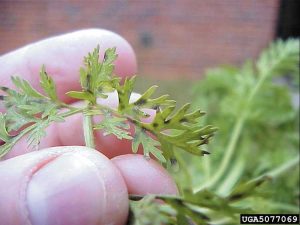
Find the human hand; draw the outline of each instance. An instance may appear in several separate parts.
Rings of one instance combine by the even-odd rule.
[[[129,142],[123,142],[111,137],[103,138],[101,133],[96,134],[96,148],[109,157],[118,156],[110,160],[98,152],[84,147],[69,147],[76,145],[84,145],[81,120],[80,116],[76,115],[67,119],[65,123],[52,125],[47,130],[47,137],[43,139],[40,146],[43,150],[29,153],[25,139],[21,140],[0,163],[0,223],[5,225],[30,224],[34,225],[47,224],[55,225],[60,224],[66,225],[87,224],[125,224],[128,212],[128,194],[145,194],[150,193],[173,194],[177,192],[175,184],[165,170],[158,164],[152,160],[145,160],[143,156],[130,154],[120,155],[131,152]],[[38,75],[40,67],[44,64],[48,73],[52,76],[56,83],[59,97],[66,102],[70,103],[71,99],[64,94],[68,91],[79,89],[78,74],[78,68],[82,63],[82,58],[98,44],[103,51],[107,48],[116,46],[119,57],[116,62],[116,74],[123,76],[135,74],[136,70],[136,62],[134,52],[130,46],[123,38],[109,31],[93,29],[80,31],[48,39],[25,47],[0,57],[0,74],[1,86],[11,87],[10,76],[17,74],[30,82],[35,88],[39,89]],[[106,103],[112,105],[117,104],[117,99],[112,95]],[[48,148],[53,146],[65,146],[67,147]]]

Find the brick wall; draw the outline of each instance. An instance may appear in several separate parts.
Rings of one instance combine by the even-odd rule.
[[[110,29],[124,36],[133,46],[137,54],[139,65],[139,74],[161,77],[200,77],[204,69],[216,65],[230,63],[238,64],[250,57],[255,57],[258,53],[274,36],[279,5],[279,0],[212,0],[208,1],[194,0],[167,0],[163,1],[151,0],[127,0],[78,1],[64,0],[18,1],[0,0],[0,55],[28,43],[53,35],[84,28],[96,27]]]

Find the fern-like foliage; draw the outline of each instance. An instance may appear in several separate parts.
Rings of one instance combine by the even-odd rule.
[[[19,77],[12,77],[12,80],[17,90],[14,90],[6,87],[0,86],[0,90],[6,94],[1,96],[1,103],[7,111],[3,115],[1,112],[1,138],[4,142],[4,144],[0,146],[0,158],[9,152],[9,151],[19,139],[28,133],[28,141],[29,145],[37,146],[42,138],[45,136],[45,129],[53,122],[60,122],[64,121],[63,117],[59,114],[59,110],[64,104],[57,99],[56,88],[54,82],[51,77],[48,76],[43,66],[40,72],[40,80],[41,86],[45,94],[40,93],[35,89],[25,80]]]
[[[28,135],[28,144],[37,147],[40,141],[45,135],[45,128],[54,122],[63,122],[66,117],[79,113],[84,114],[84,133],[87,146],[93,146],[92,129],[102,130],[104,135],[114,135],[119,139],[127,139],[132,140],[132,150],[135,154],[141,147],[146,157],[154,157],[165,166],[175,159],[182,161],[179,156],[181,152],[191,155],[200,155],[209,154],[202,147],[207,144],[216,131],[216,127],[209,125],[202,126],[200,122],[205,113],[199,109],[190,112],[191,104],[186,104],[176,111],[175,101],[170,99],[168,95],[152,98],[157,86],[152,86],[147,90],[135,101],[130,100],[135,84],[135,77],[127,78],[123,82],[114,73],[114,63],[117,57],[115,48],[106,49],[103,60],[99,60],[99,46],[84,58],[84,68],[80,68],[80,78],[81,90],[71,91],[65,94],[75,99],[86,101],[87,105],[79,109],[60,101],[57,95],[55,83],[42,66],[40,73],[40,84],[44,93],[39,92],[26,81],[18,77],[11,77],[16,89],[0,86],[3,95],[0,96],[1,104],[5,107],[5,112],[0,114],[0,138],[3,143],[0,147],[0,158],[8,153],[12,148],[23,136]],[[294,161],[274,171],[247,182],[236,185],[229,183],[237,181],[231,178],[222,183],[235,150],[244,122],[260,116],[257,105],[260,105],[259,101],[254,101],[268,80],[276,74],[299,71],[299,40],[290,40],[286,42],[280,41],[276,42],[263,52],[256,63],[246,63],[242,69],[229,68],[219,71],[229,79],[220,76],[210,82],[220,84],[216,94],[216,98],[225,93],[236,96],[235,101],[228,100],[221,103],[226,105],[223,120],[228,115],[234,115],[238,122],[233,131],[233,138],[229,137],[230,141],[220,168],[206,184],[196,188],[187,182],[179,183],[180,196],[157,195],[153,196],[131,196],[131,213],[128,224],[139,225],[182,224],[235,224],[239,214],[252,212],[251,208],[241,207],[240,202],[254,195],[259,187],[267,181],[295,165],[298,161]],[[97,98],[108,98],[108,92],[118,92],[118,108],[110,108],[97,102]],[[143,119],[150,116],[144,111],[149,108],[157,111],[151,122],[145,123]],[[103,119],[97,123],[93,123],[92,116],[101,115]],[[230,88],[232,83],[239,84],[236,89]],[[217,184],[221,184],[218,192],[214,192]],[[130,132],[129,127],[134,126],[134,133]],[[158,203],[156,199],[162,200],[165,204]],[[187,166],[180,165],[187,171]],[[241,168],[239,163],[235,168]]]
[[[45,136],[45,129],[53,122],[63,122],[65,117],[78,113],[83,113],[88,120],[88,127],[92,129],[102,129],[104,135],[114,135],[120,139],[133,139],[133,152],[137,152],[140,144],[143,148],[145,156],[149,157],[151,155],[157,158],[160,162],[165,163],[175,157],[173,153],[177,148],[197,155],[201,155],[207,153],[200,148],[201,145],[206,144],[216,130],[213,126],[203,127],[199,125],[198,119],[205,113],[199,110],[188,114],[189,104],[186,105],[177,112],[174,111],[176,101],[170,100],[168,95],[164,95],[157,98],[151,98],[158,86],[152,86],[142,94],[140,98],[133,102],[130,101],[130,97],[133,92],[135,81],[135,77],[125,79],[123,84],[120,78],[113,74],[114,70],[114,62],[117,58],[116,49],[112,48],[106,50],[103,59],[99,61],[99,46],[84,58],[85,67],[80,69],[80,83],[83,90],[77,91],[68,91],[67,95],[78,100],[84,100],[89,104],[84,108],[74,108],[60,101],[57,96],[55,83],[47,73],[44,66],[42,68],[40,72],[40,84],[45,94],[39,92],[26,81],[19,77],[12,77],[12,80],[17,90],[10,89],[6,87],[0,87],[0,88],[6,95],[1,96],[2,102],[6,109],[5,114],[1,114],[1,139],[5,142],[0,148],[0,156],[4,156],[23,135],[28,134],[28,143],[35,146],[39,144],[40,140]],[[117,91],[119,102],[118,108],[114,109],[97,103],[97,98],[108,98],[108,92]],[[141,121],[149,115],[143,111],[150,109],[156,109],[157,113],[152,122],[148,124]],[[96,115],[102,115],[103,119],[97,124],[91,124],[91,117]],[[173,135],[168,134],[168,130],[178,130],[180,133]],[[135,133],[131,134],[129,131],[130,123],[135,127]],[[85,133],[87,142],[92,139],[91,133]],[[18,133],[13,136],[9,135],[13,131]],[[64,113],[59,109],[65,109]]]

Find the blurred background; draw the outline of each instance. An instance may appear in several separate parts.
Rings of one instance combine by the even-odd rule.
[[[223,1],[219,0],[204,1],[194,0],[169,0],[161,1],[155,0],[151,1],[143,0],[105,0],[95,1],[74,0],[43,0],[39,1],[29,0],[0,0],[0,55],[29,43],[51,36],[85,28],[103,28],[111,30],[120,34],[130,42],[137,54],[140,75],[160,78],[199,78],[203,73],[204,69],[222,64],[241,64],[245,59],[256,57],[261,49],[267,46],[270,41],[278,37],[286,37],[290,35],[299,35],[299,12],[299,1],[257,0],[238,1],[234,0]]]

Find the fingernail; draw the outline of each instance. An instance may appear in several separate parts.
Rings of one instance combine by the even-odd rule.
[[[107,186],[106,171],[101,172],[94,162],[80,154],[70,154],[62,155],[45,165],[34,174],[28,186],[27,193],[27,201],[30,220],[33,225],[81,225],[106,224],[108,212],[110,208],[108,200],[110,199],[110,193],[107,192]],[[116,224],[112,222],[111,224]]]

